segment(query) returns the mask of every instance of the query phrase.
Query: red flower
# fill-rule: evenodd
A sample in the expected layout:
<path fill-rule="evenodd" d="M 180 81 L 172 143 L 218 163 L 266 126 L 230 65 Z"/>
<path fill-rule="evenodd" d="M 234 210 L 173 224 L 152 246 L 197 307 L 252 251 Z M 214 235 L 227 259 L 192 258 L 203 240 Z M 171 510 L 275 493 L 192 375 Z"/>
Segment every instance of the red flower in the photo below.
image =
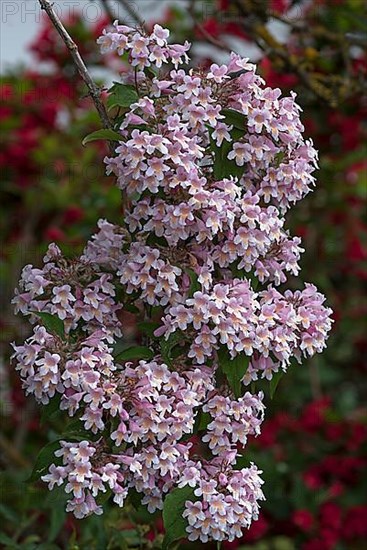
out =
<path fill-rule="evenodd" d="M 328 440 L 331 441 L 336 441 L 341 440 L 343 436 L 345 431 L 345 427 L 341 424 L 339 423 L 332 423 L 334 424 L 330 424 L 325 427 L 325 434 Z"/>
<path fill-rule="evenodd" d="M 314 523 L 314 519 L 313 516 L 310 511 L 309 511 L 305 509 L 299 509 L 301 510 L 296 510 L 293 514 L 292 519 L 293 523 L 301 530 L 306 532 L 310 531 Z"/>
<path fill-rule="evenodd" d="M 360 505 L 362 506 L 354 506 L 348 510 L 342 527 L 342 536 L 345 540 L 349 540 L 357 538 L 366 539 L 367 537 L 367 506 Z"/>
<path fill-rule="evenodd" d="M 322 398 L 322 399 L 315 401 L 306 407 L 300 420 L 303 429 L 309 432 L 315 431 L 319 429 L 322 425 L 324 421 L 324 417 L 326 409 L 330 406 L 330 399 L 326 398 Z"/>
<path fill-rule="evenodd" d="M 291 2 L 290 0 L 271 0 L 271 5 L 270 3 L 271 10 L 272 10 L 280 14 L 282 14 L 289 9 Z"/>
<path fill-rule="evenodd" d="M 208 34 L 209 34 L 214 37 L 216 37 L 220 34 L 221 30 L 221 26 L 215 18 L 208 18 L 203 22 L 202 26 Z M 199 30 L 198 34 L 202 37 L 202 33 Z"/>
<path fill-rule="evenodd" d="M 322 487 L 322 483 L 319 468 L 314 466 L 307 471 L 303 473 L 303 479 L 305 484 L 309 489 L 316 490 L 320 489 Z"/>
<path fill-rule="evenodd" d="M 70 225 L 68 224 L 73 224 L 79 221 L 83 218 L 84 214 L 83 210 L 77 206 L 71 206 L 65 211 L 64 216 L 64 220 L 65 224 Z"/>
<path fill-rule="evenodd" d="M 337 530 L 340 528 L 342 520 L 342 512 L 340 507 L 336 503 L 332 502 L 327 502 L 322 505 L 320 509 L 320 521 L 322 526 L 329 528 L 333 530 Z"/>
<path fill-rule="evenodd" d="M 268 531 L 269 525 L 265 518 L 261 514 L 258 520 L 253 522 L 251 526 L 244 536 L 244 541 L 248 542 L 252 542 L 257 540 L 264 536 L 267 531 Z"/>
<path fill-rule="evenodd" d="M 45 232 L 45 239 L 49 241 L 54 241 L 59 242 L 64 240 L 65 239 L 65 235 L 63 231 L 57 227 L 49 227 Z"/>

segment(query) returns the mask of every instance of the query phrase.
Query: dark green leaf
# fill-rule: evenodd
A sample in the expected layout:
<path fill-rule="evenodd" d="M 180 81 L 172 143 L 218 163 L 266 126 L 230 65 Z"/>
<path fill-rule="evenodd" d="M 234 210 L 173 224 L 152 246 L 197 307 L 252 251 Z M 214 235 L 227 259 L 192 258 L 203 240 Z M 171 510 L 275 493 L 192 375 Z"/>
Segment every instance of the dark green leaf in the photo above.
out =
<path fill-rule="evenodd" d="M 234 110 L 230 109 L 225 109 L 221 112 L 225 117 L 225 118 L 224 122 L 229 125 L 233 125 L 233 127 L 238 129 L 242 131 L 242 133 L 244 133 L 246 128 L 247 122 L 247 117 L 244 115 Z"/>
<path fill-rule="evenodd" d="M 150 348 L 141 346 L 132 346 L 122 351 L 115 357 L 115 361 L 126 361 L 140 359 L 144 359 L 151 360 L 154 356 L 154 352 Z"/>
<path fill-rule="evenodd" d="M 50 520 L 48 535 L 48 542 L 52 542 L 55 540 L 62 528 L 66 519 L 66 514 L 64 508 L 64 503 L 62 503 L 62 506 L 55 506 L 51 507 Z"/>
<path fill-rule="evenodd" d="M 90 142 L 98 140 L 118 141 L 122 141 L 122 137 L 121 134 L 113 130 L 109 129 L 100 129 L 89 134 L 83 139 L 82 144 L 85 145 Z"/>
<path fill-rule="evenodd" d="M 61 464 L 61 457 L 55 457 L 55 451 L 60 448 L 60 440 L 56 440 L 45 445 L 40 452 L 37 458 L 32 472 L 30 476 L 26 481 L 29 482 L 33 482 L 38 480 L 47 473 L 49 466 L 53 463 L 57 464 L 55 465 Z"/>
<path fill-rule="evenodd" d="M 168 365 L 172 365 L 172 357 L 173 359 L 172 352 L 173 348 L 180 342 L 180 343 L 184 342 L 181 330 L 177 330 L 171 334 L 167 340 L 163 337 L 160 341 L 161 353 L 163 359 Z"/>
<path fill-rule="evenodd" d="M 3 547 L 8 548 L 17 548 L 18 546 L 16 542 L 5 534 L 6 533 L 0 533 L 0 543 L 6 545 Z"/>
<path fill-rule="evenodd" d="M 283 370 L 279 370 L 278 372 L 273 374 L 272 378 L 269 382 L 270 396 L 272 400 L 274 395 L 281 378 L 284 376 L 284 372 Z"/>
<path fill-rule="evenodd" d="M 195 434 L 206 429 L 209 423 L 211 422 L 212 418 L 210 414 L 201 410 L 200 410 L 197 415 L 196 417 L 194 426 L 193 431 Z"/>
<path fill-rule="evenodd" d="M 30 312 L 36 315 L 40 318 L 47 331 L 56 334 L 61 338 L 64 339 L 65 337 L 64 323 L 60 318 L 47 312 Z"/>
<path fill-rule="evenodd" d="M 138 323 L 138 327 L 141 332 L 146 335 L 152 338 L 154 337 L 154 334 L 155 330 L 161 326 L 161 323 L 157 322 L 145 321 Z"/>
<path fill-rule="evenodd" d="M 186 519 L 182 517 L 185 507 L 185 502 L 188 500 L 194 501 L 197 499 L 194 495 L 194 489 L 188 486 L 175 489 L 167 495 L 164 501 L 163 512 L 163 519 L 165 531 L 165 535 L 162 546 L 162 550 L 168 550 L 171 544 L 179 539 L 187 537 L 186 529 L 187 525 L 188 525 Z"/>
<path fill-rule="evenodd" d="M 232 148 L 233 143 L 224 140 L 219 148 L 216 144 L 212 137 L 210 141 L 211 145 L 211 149 L 214 154 L 213 172 L 216 179 L 219 180 L 232 176 L 237 177 L 240 179 L 245 171 L 246 165 L 242 166 L 238 166 L 234 160 L 229 160 L 228 155 Z M 237 129 L 233 129 L 231 132 L 232 141 L 238 141 L 243 135 L 243 133 Z"/>
<path fill-rule="evenodd" d="M 120 83 L 116 83 L 109 89 L 110 95 L 107 100 L 108 111 L 109 110 L 115 107 L 130 107 L 131 104 L 137 101 L 139 97 L 136 91 L 134 86 L 130 85 L 125 85 Z"/>
<path fill-rule="evenodd" d="M 50 420 L 54 416 L 55 416 L 57 412 L 61 412 L 59 406 L 60 406 L 61 396 L 60 394 L 56 394 L 49 402 L 48 404 L 43 406 L 40 420 L 41 424 L 42 424 Z"/>
<path fill-rule="evenodd" d="M 191 269 L 186 267 L 185 271 L 189 277 L 191 282 L 190 287 L 188 293 L 188 297 L 192 297 L 195 292 L 201 290 L 201 285 L 198 281 L 198 277 L 195 272 Z"/>
<path fill-rule="evenodd" d="M 126 311 L 133 314 L 139 314 L 140 312 L 139 308 L 133 304 L 127 304 L 125 305 L 124 306 L 124 311 Z"/>
<path fill-rule="evenodd" d="M 62 437 L 63 439 L 79 441 L 83 440 L 87 440 L 89 441 L 99 437 L 97 434 L 92 434 L 90 430 L 86 430 L 83 423 L 80 419 L 76 419 L 71 421 L 65 428 L 65 429 L 62 433 Z"/>
<path fill-rule="evenodd" d="M 239 354 L 233 360 L 231 357 L 227 349 L 223 347 L 218 351 L 219 365 L 223 373 L 225 374 L 229 384 L 236 398 L 240 398 L 242 394 L 243 386 L 241 380 L 246 373 L 250 361 L 250 357 L 244 354 Z"/>

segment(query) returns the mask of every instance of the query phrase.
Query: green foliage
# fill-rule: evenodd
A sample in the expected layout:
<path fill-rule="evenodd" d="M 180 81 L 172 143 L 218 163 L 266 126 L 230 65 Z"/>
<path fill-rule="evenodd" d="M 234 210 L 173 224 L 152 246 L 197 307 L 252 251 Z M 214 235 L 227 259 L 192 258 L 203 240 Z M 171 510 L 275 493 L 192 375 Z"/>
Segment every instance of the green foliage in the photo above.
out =
<path fill-rule="evenodd" d="M 121 84 L 122 83 L 114 83 L 114 85 L 109 89 L 110 95 L 107 101 L 107 105 L 109 110 L 115 107 L 121 107 L 125 108 L 130 107 L 131 104 L 138 100 L 138 95 L 134 86 Z"/>
<path fill-rule="evenodd" d="M 122 135 L 117 132 L 113 130 L 109 129 L 100 129 L 89 134 L 83 139 L 82 144 L 85 145 L 90 142 L 98 140 L 117 141 L 121 141 L 122 139 Z"/>
<path fill-rule="evenodd" d="M 167 365 L 172 365 L 172 361 L 174 357 L 173 353 L 173 349 L 180 343 L 181 344 L 183 343 L 182 338 L 182 333 L 180 330 L 176 330 L 175 332 L 169 335 L 168 339 L 162 338 L 161 337 L 160 342 L 161 354 L 162 358 Z"/>
<path fill-rule="evenodd" d="M 273 399 L 279 383 L 285 374 L 283 370 L 279 370 L 277 373 L 273 373 L 272 379 L 269 382 L 269 384 L 270 398 Z"/>
<path fill-rule="evenodd" d="M 221 370 L 226 376 L 229 386 L 233 391 L 236 398 L 242 397 L 244 387 L 241 380 L 246 373 L 249 365 L 250 357 L 243 353 L 238 355 L 234 358 L 231 357 L 227 349 L 223 345 L 218 352 L 218 356 L 219 366 Z"/>
<path fill-rule="evenodd" d="M 246 166 L 238 166 L 234 160 L 229 160 L 228 155 L 232 148 L 232 144 L 224 139 L 220 147 L 217 146 L 213 138 L 211 136 L 210 143 L 210 147 L 213 154 L 213 174 L 216 180 L 221 180 L 225 178 L 229 178 L 231 176 L 240 178 L 244 173 Z M 230 133 L 233 140 L 238 141 L 243 136 L 244 132 L 235 128 Z"/>
<path fill-rule="evenodd" d="M 43 406 L 42 407 L 41 416 L 40 420 L 42 425 L 43 424 L 49 421 L 56 416 L 58 416 L 62 414 L 59 407 L 60 405 L 61 398 L 61 394 L 57 394 L 52 398 L 51 398 L 48 404 Z"/>
<path fill-rule="evenodd" d="M 43 324 L 47 331 L 58 336 L 62 339 L 65 339 L 65 333 L 64 324 L 62 320 L 57 316 L 51 314 L 47 312 L 30 312 L 33 314 L 39 316 Z"/>
<path fill-rule="evenodd" d="M 38 480 L 47 473 L 49 467 L 53 462 L 56 466 L 62 463 L 61 457 L 56 457 L 54 452 L 60 448 L 60 440 L 56 440 L 45 445 L 41 451 L 40 451 L 30 476 L 27 480 L 29 482 L 33 482 Z"/>
<path fill-rule="evenodd" d="M 165 535 L 162 546 L 162 550 L 168 550 L 175 541 L 186 537 L 186 531 L 187 523 L 186 519 L 182 517 L 185 507 L 185 502 L 189 500 L 193 501 L 197 499 L 194 495 L 194 489 L 188 486 L 175 489 L 168 494 L 164 500 L 163 515 L 163 519 L 165 531 Z"/>
<path fill-rule="evenodd" d="M 139 360 L 143 359 L 148 360 L 152 359 L 154 356 L 154 352 L 150 348 L 142 346 L 132 346 L 117 354 L 114 358 L 116 362 L 120 362 L 134 360 Z"/>
<path fill-rule="evenodd" d="M 188 293 L 188 297 L 192 297 L 195 292 L 201 290 L 201 285 L 198 281 L 198 278 L 196 274 L 192 269 L 186 267 L 185 272 L 186 272 L 190 279 L 190 287 Z"/>

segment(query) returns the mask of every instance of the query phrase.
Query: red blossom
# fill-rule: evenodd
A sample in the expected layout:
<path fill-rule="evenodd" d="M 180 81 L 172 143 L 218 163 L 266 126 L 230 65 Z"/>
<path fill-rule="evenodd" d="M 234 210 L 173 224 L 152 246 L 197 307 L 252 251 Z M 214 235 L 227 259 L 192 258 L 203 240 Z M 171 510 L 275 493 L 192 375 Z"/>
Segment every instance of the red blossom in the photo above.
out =
<path fill-rule="evenodd" d="M 292 520 L 295 525 L 301 530 L 305 532 L 307 532 L 311 530 L 314 524 L 314 518 L 310 511 L 306 509 L 299 509 L 294 512 L 292 516 Z"/>

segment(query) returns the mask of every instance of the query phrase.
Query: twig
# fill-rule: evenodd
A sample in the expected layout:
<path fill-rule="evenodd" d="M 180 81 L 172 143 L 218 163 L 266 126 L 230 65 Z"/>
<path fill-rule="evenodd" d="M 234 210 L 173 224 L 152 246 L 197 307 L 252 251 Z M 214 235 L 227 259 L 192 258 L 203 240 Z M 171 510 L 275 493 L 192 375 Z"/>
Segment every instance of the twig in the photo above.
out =
<path fill-rule="evenodd" d="M 231 49 L 223 42 L 217 39 L 210 34 L 201 23 L 197 20 L 195 12 L 195 0 L 191 0 L 190 4 L 187 10 L 194 24 L 194 27 L 203 35 L 207 42 L 211 43 L 214 46 L 230 53 Z"/>
<path fill-rule="evenodd" d="M 111 22 L 115 21 L 116 17 L 115 17 L 113 12 L 109 4 L 108 0 L 101 0 L 102 4 L 107 15 L 111 21 Z"/>
<path fill-rule="evenodd" d="M 88 88 L 91 97 L 96 107 L 104 128 L 110 129 L 112 128 L 112 124 L 109 118 L 105 107 L 100 98 L 101 94 L 101 91 L 92 78 L 80 54 L 77 46 L 63 25 L 53 8 L 53 4 L 48 0 L 39 0 L 40 5 L 42 10 L 45 10 L 48 16 L 57 30 L 69 51 L 72 57 L 80 75 Z"/>
<path fill-rule="evenodd" d="M 118 0 L 119 2 L 122 6 L 125 11 L 129 14 L 136 24 L 137 24 L 144 29 L 145 27 L 145 22 L 141 17 L 129 3 L 128 0 Z"/>
<path fill-rule="evenodd" d="M 331 104 L 331 98 L 328 89 L 319 82 L 313 81 L 311 75 L 301 67 L 299 61 L 293 58 L 283 46 L 269 31 L 265 26 L 260 18 L 256 14 L 252 14 L 247 13 L 246 8 L 242 5 L 240 0 L 232 0 L 243 18 L 245 29 L 253 39 L 258 47 L 268 55 L 272 56 L 281 60 L 285 66 L 287 66 L 297 75 L 307 88 L 308 88 L 320 99 Z"/>
<path fill-rule="evenodd" d="M 202 34 L 205 37 L 206 41 L 210 43 L 216 47 L 221 49 L 230 53 L 232 51 L 230 47 L 228 46 L 223 42 L 219 40 L 214 37 L 207 31 L 203 25 L 194 19 L 193 20 L 195 26 Z"/>

